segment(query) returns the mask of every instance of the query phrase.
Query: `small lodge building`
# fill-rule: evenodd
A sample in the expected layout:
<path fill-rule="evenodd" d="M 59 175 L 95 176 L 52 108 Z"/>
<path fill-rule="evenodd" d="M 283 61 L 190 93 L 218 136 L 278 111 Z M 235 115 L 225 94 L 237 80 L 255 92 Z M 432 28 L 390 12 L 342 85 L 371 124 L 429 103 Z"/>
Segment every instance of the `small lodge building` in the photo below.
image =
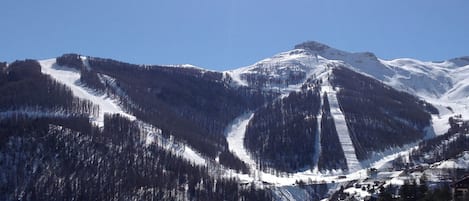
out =
<path fill-rule="evenodd" d="M 451 184 L 452 192 L 454 201 L 468 201 L 469 199 L 469 176 L 466 176 L 461 179 Z"/>

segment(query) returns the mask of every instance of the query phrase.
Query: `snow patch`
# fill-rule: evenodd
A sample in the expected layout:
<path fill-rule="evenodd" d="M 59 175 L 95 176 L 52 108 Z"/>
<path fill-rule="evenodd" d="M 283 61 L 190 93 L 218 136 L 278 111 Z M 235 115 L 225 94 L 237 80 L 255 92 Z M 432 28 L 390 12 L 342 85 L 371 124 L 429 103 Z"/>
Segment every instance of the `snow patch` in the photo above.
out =
<path fill-rule="evenodd" d="M 469 169 L 469 151 L 466 151 L 462 153 L 461 156 L 455 159 L 453 159 L 441 162 L 437 167 L 439 169 L 449 169 L 453 168 L 464 169 Z"/>
<path fill-rule="evenodd" d="M 186 145 L 185 145 L 183 154 L 182 155 L 182 156 L 197 165 L 201 165 L 203 166 L 207 164 L 206 160 L 202 157 L 201 157 L 199 153 L 198 153 L 193 149 Z"/>

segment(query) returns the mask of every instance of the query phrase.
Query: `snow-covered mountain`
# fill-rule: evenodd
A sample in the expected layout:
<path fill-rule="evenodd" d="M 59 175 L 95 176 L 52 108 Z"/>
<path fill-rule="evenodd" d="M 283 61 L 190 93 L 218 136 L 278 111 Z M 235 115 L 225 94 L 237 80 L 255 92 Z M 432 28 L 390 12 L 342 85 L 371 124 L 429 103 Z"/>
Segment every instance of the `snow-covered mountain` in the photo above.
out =
<path fill-rule="evenodd" d="M 461 57 L 439 62 L 429 62 L 406 58 L 390 60 L 381 59 L 369 52 L 352 53 L 336 49 L 317 42 L 306 42 L 295 46 L 294 50 L 278 54 L 270 58 L 265 59 L 250 66 L 237 69 L 230 71 L 226 71 L 240 84 L 247 84 L 249 74 L 263 74 L 271 79 L 277 78 L 286 82 L 290 79 L 304 75 L 314 68 L 310 64 L 322 58 L 331 62 L 335 61 L 345 63 L 350 68 L 361 73 L 371 76 L 397 89 L 401 90 L 427 98 L 466 98 L 469 92 L 465 90 L 469 61 L 469 57 Z"/>
<path fill-rule="evenodd" d="M 133 186 L 127 186 L 124 194 L 114 198 L 147 198 L 159 193 L 166 199 L 188 200 L 199 199 L 205 195 L 215 200 L 225 199 L 226 193 L 205 191 L 206 185 L 220 185 L 219 189 L 227 188 L 240 199 L 269 199 L 268 189 L 274 190 L 274 198 L 283 199 L 291 192 L 306 193 L 292 186 L 300 180 L 321 180 L 327 190 L 334 181 L 344 182 L 359 179 L 369 167 L 380 168 L 421 141 L 443 135 L 456 126 L 449 119 L 455 116 L 460 120 L 469 119 L 469 57 L 461 57 L 440 62 L 427 62 L 410 59 L 384 60 L 369 52 L 352 53 L 336 49 L 317 42 L 304 42 L 287 51 L 262 60 L 252 65 L 222 72 L 213 71 L 189 65 L 135 65 L 112 60 L 74 54 L 67 54 L 54 59 L 18 61 L 10 64 L 0 63 L 0 93 L 5 94 L 0 101 L 0 158 L 14 161 L 0 165 L 0 168 L 22 171 L 25 179 L 15 185 L 20 189 L 34 189 L 35 194 L 25 190 L 21 192 L 8 188 L 1 200 L 10 200 L 37 196 L 40 191 L 48 192 L 46 183 L 74 182 L 85 191 L 90 190 L 76 174 L 86 174 L 78 168 L 111 167 L 107 160 L 137 161 L 132 164 L 118 164 L 122 169 L 102 169 L 125 175 L 140 174 L 130 169 L 142 166 L 142 176 L 154 174 L 168 179 L 168 191 L 153 187 L 153 183 L 142 178 L 142 182 L 131 182 Z M 160 165 L 166 156 L 175 162 L 158 167 L 158 173 L 151 173 L 149 161 L 153 156 Z M 100 186 L 113 180 L 112 176 L 97 169 L 100 180 L 93 186 Z M 34 168 L 13 158 L 18 149 L 26 149 L 21 158 L 34 161 Z M 0 184 L 7 185 L 13 178 L 8 175 L 15 172 L 5 171 L 0 176 Z M 64 166 L 71 168 L 61 176 L 44 170 L 53 167 L 58 171 Z M 231 177 L 237 178 L 242 187 L 227 186 L 232 185 Z M 105 199 L 112 191 L 105 193 L 93 192 Z M 52 143 L 59 144 L 53 149 L 42 149 Z M 80 153 L 79 149 L 85 149 L 90 161 Z M 265 190 L 246 187 L 251 183 L 256 187 L 264 186 Z M 39 145 L 38 151 L 30 149 L 36 141 Z M 72 158 L 79 162 L 70 165 L 67 158 Z M 117 181 L 111 189 L 123 188 Z M 172 174 L 166 175 L 165 171 L 173 171 L 178 178 Z M 38 184 L 31 187 L 30 180 Z M 123 154 L 122 150 L 129 151 L 129 155 Z M 192 179 L 191 174 L 201 176 Z M 109 149 L 118 153 L 111 155 Z"/>
<path fill-rule="evenodd" d="M 447 120 L 451 115 L 460 114 L 469 118 L 469 111 L 467 101 L 469 97 L 469 57 L 460 57 L 444 61 L 434 62 L 422 61 L 406 58 L 390 60 L 381 59 L 369 52 L 352 53 L 336 49 L 314 41 L 297 44 L 293 50 L 281 53 L 249 66 L 225 72 L 232 77 L 235 83 L 242 85 L 261 85 L 265 88 L 291 91 L 291 87 L 295 87 L 311 75 L 321 71 L 320 66 L 329 63 L 340 63 L 353 70 L 379 80 L 387 85 L 404 92 L 415 95 L 438 108 L 440 115 L 434 119 L 435 130 L 436 134 L 442 134 L 449 128 Z"/>

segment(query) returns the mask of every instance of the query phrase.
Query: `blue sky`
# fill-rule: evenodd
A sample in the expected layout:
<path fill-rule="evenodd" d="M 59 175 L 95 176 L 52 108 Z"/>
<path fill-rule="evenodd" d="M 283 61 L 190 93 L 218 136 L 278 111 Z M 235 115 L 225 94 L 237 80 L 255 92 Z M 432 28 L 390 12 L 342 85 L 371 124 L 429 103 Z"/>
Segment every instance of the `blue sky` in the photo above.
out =
<path fill-rule="evenodd" d="M 346 51 L 372 51 L 379 57 L 387 59 L 402 57 L 409 57 L 424 60 L 440 60 L 469 55 L 469 1 L 465 0 L 381 0 L 292 0 L 288 1 L 270 0 L 99 0 L 66 1 L 62 0 L 1 0 L 0 5 L 0 61 L 12 61 L 17 59 L 32 58 L 36 59 L 49 58 L 72 52 L 88 55 L 115 59 L 137 64 L 166 64 L 189 63 L 209 69 L 222 70 L 244 66 L 283 51 L 291 49 L 295 44 L 309 40 L 315 40 Z"/>

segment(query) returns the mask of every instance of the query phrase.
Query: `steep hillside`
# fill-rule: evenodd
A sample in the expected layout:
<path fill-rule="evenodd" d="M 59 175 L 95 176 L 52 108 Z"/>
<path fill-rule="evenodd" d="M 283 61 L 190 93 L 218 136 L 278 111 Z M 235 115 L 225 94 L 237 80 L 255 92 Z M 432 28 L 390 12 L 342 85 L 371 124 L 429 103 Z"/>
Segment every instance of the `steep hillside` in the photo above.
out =
<path fill-rule="evenodd" d="M 236 179 L 226 178 L 212 172 L 215 167 L 199 166 L 182 157 L 172 149 L 166 147 L 170 139 L 163 142 L 155 141 L 158 134 L 158 129 L 152 130 L 143 122 L 129 119 L 120 111 L 115 114 L 104 113 L 102 124 L 95 124 L 95 119 L 101 115 L 100 106 L 110 103 L 107 98 L 98 95 L 96 90 L 92 95 L 90 89 L 68 81 L 78 78 L 70 69 L 52 65 L 50 69 L 45 69 L 51 76 L 43 74 L 41 70 L 47 62 L 28 61 L 18 61 L 3 67 L 0 76 L 0 91 L 6 95 L 1 97 L 0 106 L 0 176 L 0 200 L 125 200 L 129 199 L 188 200 L 270 200 L 269 190 L 260 190 L 251 185 L 239 186 Z M 237 160 L 230 155 L 220 154 L 219 160 L 229 164 Z M 65 76 L 55 81 L 58 72 Z M 187 148 L 180 151 L 185 152 L 191 149 Z M 80 98 L 74 96 L 80 93 Z"/>
<path fill-rule="evenodd" d="M 265 166 L 275 167 L 276 169 L 284 171 L 292 171 L 300 168 L 311 167 L 315 165 L 313 160 L 314 156 L 318 154 L 314 152 L 314 147 L 317 142 L 315 142 L 318 128 L 317 115 L 320 108 L 320 98 L 318 85 L 309 87 L 304 86 L 302 91 L 290 93 L 287 97 L 276 100 L 258 109 L 247 126 L 245 142 L 246 147 L 255 155 L 256 161 L 260 161 L 261 169 Z"/>
<path fill-rule="evenodd" d="M 241 200 L 270 200 L 270 195 L 266 191 L 240 187 L 234 179 L 215 178 L 210 175 L 206 167 L 196 166 L 166 151 L 156 144 L 145 146 L 138 124 L 118 115 L 106 115 L 104 121 L 104 129 L 77 130 L 73 127 L 78 125 L 76 119 L 62 118 L 40 118 L 18 117 L 11 119 L 0 120 L 0 135 L 7 133 L 11 135 L 0 147 L 0 170 L 0 200 L 7 200 L 124 200 L 131 199 L 144 200 L 148 199 L 167 200 L 222 200 L 226 199 Z M 82 121 L 81 126 L 92 128 L 91 123 Z"/>
<path fill-rule="evenodd" d="M 258 107 L 271 97 L 270 93 L 246 87 L 234 88 L 228 86 L 224 80 L 223 74 L 199 69 L 158 66 L 139 66 L 106 59 L 81 57 L 77 55 L 65 55 L 57 59 L 57 65 L 71 67 L 80 70 L 80 81 L 88 87 L 99 93 L 107 94 L 117 98 L 122 107 L 139 119 L 160 128 L 165 136 L 173 136 L 190 145 L 203 154 L 213 159 L 220 155 L 235 159 L 228 151 L 224 131 L 228 124 L 236 117 L 246 111 Z M 224 164 L 239 167 L 239 164 Z"/>
<path fill-rule="evenodd" d="M 460 57 L 443 61 L 420 61 L 415 59 L 403 58 L 388 60 L 380 59 L 372 53 L 367 52 L 361 53 L 353 53 L 339 50 L 317 42 L 311 41 L 296 45 L 294 51 L 307 51 L 313 55 L 325 58 L 329 60 L 336 60 L 346 64 L 347 68 L 367 75 L 380 81 L 398 90 L 406 92 L 417 96 L 434 105 L 439 111 L 440 116 L 433 116 L 432 121 L 435 132 L 438 135 L 444 134 L 449 128 L 448 118 L 456 114 L 461 114 L 466 117 L 469 117 L 469 112 L 466 98 L 469 97 L 468 82 L 469 84 L 469 67 L 468 57 Z"/>
<path fill-rule="evenodd" d="M 395 89 L 375 79 L 368 74 L 362 75 L 352 64 L 368 63 L 368 69 L 383 67 L 382 72 L 375 69 L 374 73 L 384 73 L 389 70 L 375 56 L 365 53 L 349 53 L 334 49 L 318 43 L 311 42 L 296 46 L 296 50 L 289 51 L 261 61 L 248 67 L 226 72 L 232 79 L 235 86 L 250 86 L 259 87 L 264 90 L 272 90 L 280 92 L 279 98 L 255 111 L 247 127 L 245 139 L 245 144 L 262 169 L 268 167 L 289 172 L 295 172 L 302 169 L 313 169 L 317 167 L 321 170 L 341 169 L 352 171 L 360 169 L 359 161 L 370 159 L 374 154 L 421 140 L 425 137 L 433 136 L 432 115 L 439 115 L 438 109 L 417 97 Z M 314 83 L 315 98 L 297 101 L 292 97 L 303 97 L 295 94 L 305 94 L 306 83 Z M 339 61 L 330 59 L 345 59 Z"/>
<path fill-rule="evenodd" d="M 317 42 L 305 42 L 290 50 L 241 68 L 222 72 L 208 70 L 189 65 L 139 65 L 76 54 L 66 54 L 59 57 L 40 61 L 28 60 L 0 64 L 0 200 L 126 200 L 130 199 L 187 200 L 264 200 L 277 199 L 326 198 L 329 188 L 338 188 L 361 179 L 370 167 L 386 170 L 386 166 L 401 166 L 404 161 L 438 163 L 462 155 L 467 149 L 467 129 L 469 86 L 469 57 L 461 57 L 440 62 L 425 62 L 412 59 L 382 60 L 370 52 L 352 53 L 336 49 Z M 396 172 L 387 172 L 387 176 L 395 178 Z"/>

